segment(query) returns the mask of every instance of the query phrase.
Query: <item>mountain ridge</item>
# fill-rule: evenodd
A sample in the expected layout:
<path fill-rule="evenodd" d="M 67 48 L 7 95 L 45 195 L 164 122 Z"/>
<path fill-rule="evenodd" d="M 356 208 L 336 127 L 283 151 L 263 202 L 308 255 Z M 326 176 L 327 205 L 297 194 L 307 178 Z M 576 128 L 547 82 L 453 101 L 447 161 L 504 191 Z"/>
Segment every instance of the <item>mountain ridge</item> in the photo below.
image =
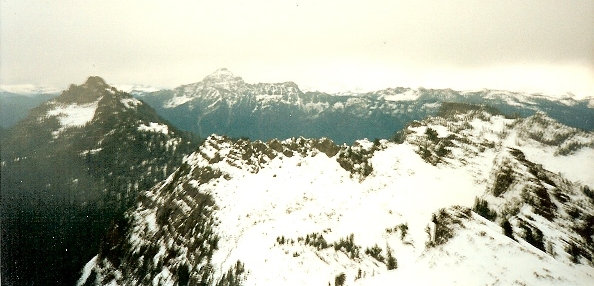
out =
<path fill-rule="evenodd" d="M 351 146 L 334 144 L 326 139 L 296 138 L 263 142 L 214 135 L 207 138 L 197 151 L 185 158 L 184 163 L 174 174 L 143 194 L 137 207 L 129 211 L 117 229 L 121 230 L 86 267 L 79 284 L 90 285 L 112 283 L 116 285 L 165 284 L 247 285 L 280 284 L 286 285 L 323 284 L 375 285 L 439 281 L 449 285 L 481 283 L 508 283 L 550 285 L 561 283 L 586 286 L 594 277 L 592 273 L 593 261 L 591 213 L 594 209 L 591 193 L 586 185 L 544 168 L 547 158 L 533 156 L 530 149 L 548 150 L 549 146 L 534 138 L 522 136 L 522 122 L 532 119 L 507 118 L 479 109 L 456 111 L 445 117 L 433 117 L 413 122 L 400 133 L 399 142 L 359 140 Z M 509 268 L 510 263 L 517 260 L 526 261 L 517 269 Z M 589 145 L 573 151 L 594 153 L 594 148 Z M 594 140 L 592 133 L 587 133 L 588 140 Z"/>

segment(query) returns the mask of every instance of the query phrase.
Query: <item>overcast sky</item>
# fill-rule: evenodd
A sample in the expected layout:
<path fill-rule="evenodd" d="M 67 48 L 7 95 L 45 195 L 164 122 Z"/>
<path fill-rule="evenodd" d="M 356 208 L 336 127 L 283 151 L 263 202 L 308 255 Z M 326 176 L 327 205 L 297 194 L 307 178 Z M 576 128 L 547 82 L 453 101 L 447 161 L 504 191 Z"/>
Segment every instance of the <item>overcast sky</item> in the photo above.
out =
<path fill-rule="evenodd" d="M 88 75 L 100 75 L 110 84 L 144 84 L 162 87 L 172 87 L 198 81 L 218 68 L 226 67 L 249 82 L 294 81 L 303 88 L 330 91 L 362 89 L 367 90 L 399 86 L 465 89 L 494 88 L 553 94 L 574 93 L 577 97 L 594 96 L 594 1 L 552 1 L 548 0 L 404 1 L 385 0 L 349 1 L 294 0 L 198 1 L 79 1 L 55 0 L 49 1 L 1 0 L 0 21 L 0 84 L 32 84 L 64 88 L 71 83 L 82 83 Z"/>

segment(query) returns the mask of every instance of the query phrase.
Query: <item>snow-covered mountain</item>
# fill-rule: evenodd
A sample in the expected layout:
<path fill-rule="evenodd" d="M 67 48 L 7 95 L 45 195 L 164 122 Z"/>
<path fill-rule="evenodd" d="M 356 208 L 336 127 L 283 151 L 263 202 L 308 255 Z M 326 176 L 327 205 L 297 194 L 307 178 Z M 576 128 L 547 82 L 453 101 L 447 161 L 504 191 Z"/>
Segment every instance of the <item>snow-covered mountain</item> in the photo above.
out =
<path fill-rule="evenodd" d="M 586 130 L 594 130 L 594 110 L 589 99 L 576 100 L 569 96 L 556 98 L 505 91 L 485 90 L 469 92 L 461 92 L 449 89 L 432 90 L 434 89 L 390 88 L 373 92 L 349 94 L 329 94 L 321 92 L 302 92 L 294 82 L 248 84 L 240 77 L 235 75 L 226 69 L 220 69 L 196 83 L 181 86 L 175 89 L 143 94 L 141 98 L 156 109 L 158 113 L 178 127 L 206 137 L 213 133 L 264 140 L 302 136 L 315 138 L 327 137 L 337 142 L 351 143 L 360 138 L 388 138 L 394 131 L 404 127 L 413 120 L 420 120 L 429 115 L 435 115 L 443 102 L 455 102 L 491 105 L 510 115 L 530 116 L 538 111 L 544 112 L 564 124 Z"/>
<path fill-rule="evenodd" d="M 53 98 L 60 95 L 61 91 L 55 88 L 43 87 L 32 85 L 13 85 L 7 86 L 0 86 L 0 126 L 6 128 L 12 127 L 19 121 L 25 118 L 32 109 Z M 134 96 L 140 96 L 148 93 L 157 91 L 162 89 L 153 86 L 138 84 L 127 84 L 114 86 L 119 90 L 130 94 Z"/>
<path fill-rule="evenodd" d="M 448 103 L 441 106 L 438 116 L 412 122 L 391 140 L 359 140 L 351 146 L 334 144 L 331 140 L 296 138 L 263 142 L 212 135 L 192 154 L 184 158 L 182 166 L 165 180 L 140 195 L 137 203 L 109 232 L 98 253 L 83 269 L 78 285 L 396 285 L 400 284 L 431 285 L 590 285 L 594 278 L 594 211 L 593 174 L 579 169 L 592 170 L 594 166 L 594 134 L 565 126 L 542 113 L 526 118 L 508 118 L 487 107 Z M 235 76 L 233 82 L 243 85 Z"/>
<path fill-rule="evenodd" d="M 2 262 L 0 267 L 3 285 L 63 285 L 74 284 L 78 270 L 98 251 L 99 243 L 112 221 L 121 216 L 134 202 L 139 191 L 147 189 L 165 178 L 179 166 L 183 157 L 196 147 L 192 137 L 170 125 L 158 116 L 153 109 L 139 100 L 106 84 L 100 77 L 90 77 L 84 84 L 71 86 L 61 94 L 33 109 L 26 118 L 7 130 L 2 130 L 1 177 Z"/>

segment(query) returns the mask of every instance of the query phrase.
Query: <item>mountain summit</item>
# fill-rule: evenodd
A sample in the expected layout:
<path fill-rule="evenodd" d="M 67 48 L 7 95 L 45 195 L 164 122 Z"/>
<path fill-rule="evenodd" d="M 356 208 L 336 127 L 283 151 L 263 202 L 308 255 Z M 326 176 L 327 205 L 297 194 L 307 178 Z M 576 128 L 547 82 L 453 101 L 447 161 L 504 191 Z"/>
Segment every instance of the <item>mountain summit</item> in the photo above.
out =
<path fill-rule="evenodd" d="M 206 85 L 210 85 L 229 89 L 229 88 L 242 85 L 245 83 L 241 77 L 235 75 L 230 71 L 226 68 L 222 68 L 217 70 L 211 74 L 205 77 L 202 82 Z"/>
<path fill-rule="evenodd" d="M 108 86 L 104 79 L 98 76 L 90 76 L 83 85 L 89 87 L 108 87 Z"/>
<path fill-rule="evenodd" d="M 109 95 L 115 95 L 117 94 L 122 95 L 121 91 L 119 94 L 117 89 L 108 85 L 101 77 L 96 76 L 92 76 L 87 79 L 85 83 L 81 85 L 77 85 L 71 84 L 68 89 L 63 92 L 57 97 L 56 97 L 55 101 L 62 103 L 75 103 L 80 104 L 93 102 L 98 100 L 104 96 Z"/>

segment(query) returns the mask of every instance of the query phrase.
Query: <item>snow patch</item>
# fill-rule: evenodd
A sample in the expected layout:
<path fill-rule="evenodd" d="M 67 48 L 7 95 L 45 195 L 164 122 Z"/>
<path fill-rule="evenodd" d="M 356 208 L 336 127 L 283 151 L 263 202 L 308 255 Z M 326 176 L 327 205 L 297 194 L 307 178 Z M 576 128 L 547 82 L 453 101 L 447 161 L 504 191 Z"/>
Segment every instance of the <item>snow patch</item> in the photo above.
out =
<path fill-rule="evenodd" d="M 98 258 L 98 254 L 91 259 L 91 260 L 86 263 L 82 271 L 82 275 L 81 276 L 77 282 L 76 286 L 84 285 L 92 272 L 93 268 L 96 266 Z"/>
<path fill-rule="evenodd" d="M 374 143 L 366 139 L 361 139 L 363 140 L 359 140 L 355 141 L 355 146 L 360 146 L 364 149 L 366 150 L 370 150 L 374 145 Z"/>
<path fill-rule="evenodd" d="M 563 104 L 567 106 L 573 106 L 577 105 L 578 102 L 572 98 L 566 97 L 564 98 L 558 100 L 558 101 Z"/>
<path fill-rule="evenodd" d="M 123 98 L 122 100 L 121 98 L 121 102 L 126 108 L 130 109 L 142 104 L 142 102 L 135 98 Z"/>
<path fill-rule="evenodd" d="M 91 103 L 79 105 L 78 104 L 62 105 L 57 105 L 46 113 L 46 117 L 57 117 L 60 123 L 61 127 L 57 130 L 52 133 L 56 136 L 63 131 L 68 128 L 75 127 L 79 127 L 83 126 L 92 120 L 95 114 L 96 108 L 97 110 L 99 100 Z"/>
<path fill-rule="evenodd" d="M 332 107 L 334 108 L 332 109 L 344 109 L 345 106 L 344 105 L 342 102 L 337 102 L 335 103 L 334 103 Z"/>
<path fill-rule="evenodd" d="M 418 99 L 419 95 L 417 91 L 411 89 L 404 92 L 404 93 L 388 95 L 385 95 L 384 98 L 387 101 L 412 101 Z"/>
<path fill-rule="evenodd" d="M 150 122 L 149 125 L 142 124 L 138 126 L 138 130 L 141 131 L 149 132 L 162 133 L 166 135 L 169 133 L 168 126 L 166 125 L 153 122 Z"/>
<path fill-rule="evenodd" d="M 185 103 L 190 101 L 194 99 L 194 98 L 185 94 L 180 96 L 175 96 L 165 103 L 163 107 L 166 108 L 174 108 Z"/>
<path fill-rule="evenodd" d="M 103 149 L 101 148 L 95 148 L 97 149 L 92 149 L 83 151 L 79 154 L 82 156 L 86 156 L 88 154 L 93 155 L 101 151 Z"/>
<path fill-rule="evenodd" d="M 145 217 L 146 224 L 148 228 L 148 230 L 152 232 L 156 232 L 158 229 L 156 221 L 156 213 L 153 212 L 151 213 Z"/>
<path fill-rule="evenodd" d="M 94 116 L 96 110 L 98 106 L 98 101 L 87 104 L 81 105 L 73 104 L 66 106 L 57 106 L 53 109 L 47 112 L 47 116 L 49 117 L 53 116 L 58 117 L 61 125 L 66 128 L 73 127 L 79 127 L 84 125 L 92 120 Z"/>

